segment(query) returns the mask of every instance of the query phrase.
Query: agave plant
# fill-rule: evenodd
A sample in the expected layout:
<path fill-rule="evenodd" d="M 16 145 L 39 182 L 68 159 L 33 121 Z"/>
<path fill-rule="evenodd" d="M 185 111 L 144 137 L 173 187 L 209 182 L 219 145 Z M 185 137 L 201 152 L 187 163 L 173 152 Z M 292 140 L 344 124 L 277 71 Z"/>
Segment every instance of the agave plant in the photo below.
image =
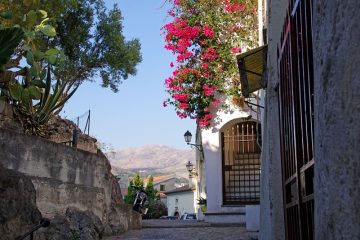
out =
<path fill-rule="evenodd" d="M 42 10 L 30 10 L 23 18 L 24 26 L 5 27 L 0 24 L 0 95 L 9 101 L 14 105 L 17 115 L 23 126 L 25 133 L 42 136 L 45 136 L 45 125 L 53 114 L 58 110 L 62 108 L 65 103 L 76 91 L 78 86 L 73 87 L 74 82 L 61 81 L 52 79 L 52 68 L 58 66 L 64 60 L 64 56 L 63 52 L 55 48 L 45 50 L 38 46 L 38 43 L 57 35 L 54 27 L 48 24 L 49 20 L 46 12 Z M 10 15 L 0 11 L 0 18 L 11 17 Z M 19 64 L 21 59 L 25 59 L 27 64 Z M 71 92 L 66 94 L 66 90 L 73 88 Z M 18 70 L 10 70 L 14 68 Z"/>
<path fill-rule="evenodd" d="M 68 99 L 74 94 L 78 87 L 78 85 L 73 88 L 70 94 L 64 95 L 66 87 L 72 87 L 73 83 L 63 82 L 57 80 L 54 86 L 52 84 L 51 65 L 48 65 L 46 74 L 42 76 L 47 80 L 44 83 L 42 78 L 36 81 L 31 81 L 31 85 L 29 87 L 25 87 L 17 82 L 13 83 L 9 86 L 10 94 L 11 98 L 16 101 L 17 109 L 19 113 L 20 119 L 23 125 L 25 132 L 34 135 L 45 136 L 45 125 L 53 114 L 59 109 L 61 109 Z"/>

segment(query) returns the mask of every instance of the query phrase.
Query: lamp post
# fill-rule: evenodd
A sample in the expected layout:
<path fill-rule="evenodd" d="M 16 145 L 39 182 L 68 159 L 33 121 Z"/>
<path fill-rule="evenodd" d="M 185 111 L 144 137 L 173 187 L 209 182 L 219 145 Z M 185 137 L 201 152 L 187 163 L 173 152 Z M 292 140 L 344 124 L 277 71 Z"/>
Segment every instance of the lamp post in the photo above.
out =
<path fill-rule="evenodd" d="M 195 146 L 200 152 L 203 152 L 202 145 L 189 143 L 191 142 L 192 135 L 191 132 L 190 132 L 187 130 L 184 135 L 185 143 L 186 141 L 187 145 Z"/>
<path fill-rule="evenodd" d="M 186 168 L 189 173 L 189 176 L 191 179 L 192 175 L 196 175 L 196 176 L 198 175 L 195 169 L 194 168 L 193 164 L 189 161 L 188 161 L 186 165 Z"/>

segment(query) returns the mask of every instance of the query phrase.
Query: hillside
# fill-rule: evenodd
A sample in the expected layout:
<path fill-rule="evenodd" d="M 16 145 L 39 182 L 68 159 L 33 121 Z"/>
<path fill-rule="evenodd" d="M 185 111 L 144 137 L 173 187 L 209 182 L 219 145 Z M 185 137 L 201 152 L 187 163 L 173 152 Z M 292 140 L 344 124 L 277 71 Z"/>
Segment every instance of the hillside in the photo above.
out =
<path fill-rule="evenodd" d="M 183 150 L 172 148 L 162 145 L 147 145 L 136 148 L 130 148 L 118 150 L 107 154 L 113 169 L 116 174 L 130 173 L 129 174 L 140 172 L 144 176 L 151 174 L 154 175 L 161 175 L 174 174 L 180 177 L 189 177 L 185 166 L 188 161 L 195 162 L 195 151 L 191 149 Z"/>

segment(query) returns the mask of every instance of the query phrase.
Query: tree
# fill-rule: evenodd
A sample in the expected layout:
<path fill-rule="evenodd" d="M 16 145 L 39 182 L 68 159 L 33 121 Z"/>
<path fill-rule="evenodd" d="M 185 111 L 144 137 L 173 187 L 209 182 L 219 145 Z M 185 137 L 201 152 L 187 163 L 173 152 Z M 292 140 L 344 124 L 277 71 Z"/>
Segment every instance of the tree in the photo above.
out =
<path fill-rule="evenodd" d="M 63 78 L 71 82 L 76 81 L 81 83 L 86 80 L 91 80 L 96 76 L 100 76 L 102 80 L 102 87 L 110 87 L 114 92 L 118 91 L 119 84 L 130 75 L 136 75 L 136 65 L 142 60 L 140 52 L 140 43 L 138 39 L 133 39 L 130 41 L 126 41 L 122 33 L 122 17 L 120 9 L 115 4 L 111 10 L 107 10 L 103 0 L 79 0 L 76 9 L 68 4 L 64 11 L 57 17 L 56 21 L 58 26 L 59 38 L 52 42 L 53 45 L 63 49 L 66 57 L 66 63 L 63 68 L 59 69 L 57 74 Z"/>
<path fill-rule="evenodd" d="M 157 191 L 158 190 L 154 189 L 153 181 L 153 177 L 151 174 L 148 179 L 147 184 L 145 190 L 147 194 L 148 198 L 148 199 L 152 199 L 157 200 L 159 199 L 157 195 Z"/>
<path fill-rule="evenodd" d="M 110 11 L 106 8 L 103 0 L 69 0 L 49 1 L 31 0 L 15 1 L 9 0 L 0 2 L 0 30 L 15 28 L 21 29 L 21 39 L 13 51 L 9 59 L 5 58 L 7 62 L 0 68 L 0 97 L 12 103 L 16 107 L 19 118 L 23 124 L 25 132 L 37 135 L 44 136 L 44 126 L 52 114 L 57 114 L 83 81 L 91 81 L 97 76 L 101 77 L 103 87 L 109 87 L 116 92 L 120 83 L 130 75 L 136 74 L 136 66 L 141 60 L 139 40 L 126 41 L 122 33 L 122 20 L 121 13 L 116 4 Z"/>
<path fill-rule="evenodd" d="M 148 211 L 146 215 L 143 217 L 146 219 L 157 219 L 161 216 L 163 215 L 167 215 L 167 210 L 165 205 L 161 202 L 156 189 L 154 189 L 153 180 L 153 176 L 150 175 L 148 179 L 145 191 L 147 192 L 148 200 Z"/>
<path fill-rule="evenodd" d="M 93 81 L 96 76 L 101 77 L 103 87 L 109 87 L 116 92 L 123 79 L 127 79 L 129 75 L 136 75 L 136 65 L 141 62 L 142 58 L 140 52 L 140 43 L 138 39 L 133 39 L 127 42 L 122 32 L 122 17 L 120 9 L 115 4 L 112 9 L 107 9 L 103 0 L 69 0 L 49 1 L 43 2 L 39 0 L 33 0 L 13 1 L 9 0 L 7 4 L 3 3 L 0 4 L 0 11 L 11 12 L 14 17 L 5 24 L 12 25 L 16 24 L 23 25 L 22 21 L 22 17 L 32 10 L 44 9 L 51 17 L 49 20 L 57 30 L 57 36 L 41 44 L 43 49 L 45 47 L 57 48 L 63 51 L 65 55 L 64 64 L 58 66 L 54 72 L 57 78 L 63 81 L 68 81 L 71 86 L 76 82 L 76 86 L 84 81 Z M 66 92 L 69 92 L 71 87 L 67 87 Z"/>
<path fill-rule="evenodd" d="M 128 188 L 128 193 L 125 197 L 124 199 L 125 203 L 129 204 L 133 204 L 136 196 L 136 192 L 139 191 L 134 187 L 140 188 L 138 187 L 143 187 L 144 183 L 143 179 L 142 179 L 138 173 L 134 176 L 134 177 L 130 182 Z"/>
<path fill-rule="evenodd" d="M 161 216 L 163 215 L 167 215 L 167 211 L 166 207 L 160 200 L 156 189 L 154 189 L 153 181 L 153 177 L 149 176 L 145 190 L 147 194 L 147 200 L 146 204 L 148 208 L 148 210 L 147 214 L 143 216 L 146 219 L 157 219 Z M 134 203 L 135 198 L 137 190 L 135 187 L 143 187 L 144 183 L 143 179 L 141 178 L 139 174 L 136 174 L 132 180 L 130 182 L 128 188 L 128 194 L 124 199 L 125 203 L 132 204 Z"/>

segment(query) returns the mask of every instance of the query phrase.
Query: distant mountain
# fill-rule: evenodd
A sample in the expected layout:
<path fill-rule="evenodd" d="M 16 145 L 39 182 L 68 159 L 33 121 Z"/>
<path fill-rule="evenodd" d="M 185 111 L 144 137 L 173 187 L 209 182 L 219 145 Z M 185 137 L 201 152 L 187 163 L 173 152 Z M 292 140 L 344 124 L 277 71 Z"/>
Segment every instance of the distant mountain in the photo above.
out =
<path fill-rule="evenodd" d="M 173 174 L 178 176 L 187 178 L 188 174 L 185 166 L 188 161 L 195 162 L 195 151 L 191 149 L 185 150 L 177 149 L 162 145 L 146 145 L 138 148 L 130 148 L 114 151 L 106 154 L 108 157 L 115 173 L 122 175 L 126 173 L 130 175 L 140 172 L 142 176 L 153 175 L 164 175 Z"/>

